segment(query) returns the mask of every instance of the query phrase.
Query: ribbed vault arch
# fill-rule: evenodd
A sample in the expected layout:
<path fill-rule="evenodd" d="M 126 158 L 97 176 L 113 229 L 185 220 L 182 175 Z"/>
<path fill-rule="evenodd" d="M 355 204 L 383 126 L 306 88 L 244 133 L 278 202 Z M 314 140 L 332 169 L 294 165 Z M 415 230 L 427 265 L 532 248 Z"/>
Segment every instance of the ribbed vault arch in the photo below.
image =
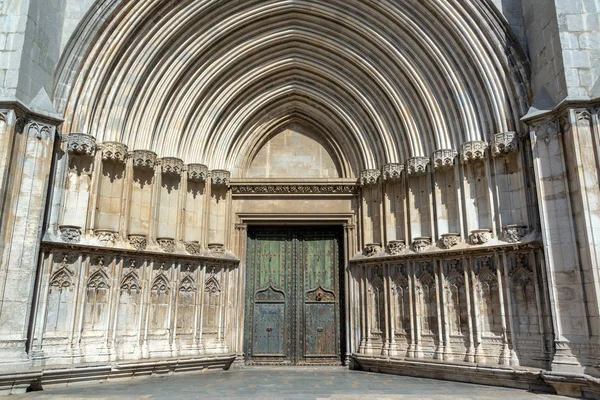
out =
<path fill-rule="evenodd" d="M 187 162 L 199 162 L 217 168 L 240 171 L 274 129 L 296 118 L 317 128 L 339 158 L 344 176 L 353 177 L 363 168 L 377 168 L 386 162 L 401 162 L 412 156 L 429 155 L 438 148 L 458 148 L 464 141 L 487 140 L 494 133 L 520 129 L 519 118 L 527 111 L 528 89 L 526 65 L 508 29 L 488 0 L 402 0 L 373 2 L 365 0 L 259 0 L 239 2 L 185 0 L 176 2 L 165 0 L 98 0 L 73 36 L 59 65 L 55 95 L 56 106 L 65 114 L 64 132 L 86 132 L 101 141 L 123 141 L 132 149 L 150 149 L 162 156 L 179 156 Z"/>

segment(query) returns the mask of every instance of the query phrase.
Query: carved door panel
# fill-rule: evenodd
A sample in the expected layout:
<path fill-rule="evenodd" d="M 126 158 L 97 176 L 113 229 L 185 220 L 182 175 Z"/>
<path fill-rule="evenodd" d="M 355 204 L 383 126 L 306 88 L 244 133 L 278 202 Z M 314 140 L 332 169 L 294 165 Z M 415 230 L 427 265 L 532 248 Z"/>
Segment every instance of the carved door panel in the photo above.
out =
<path fill-rule="evenodd" d="M 340 289 L 339 284 L 340 230 L 335 228 L 253 228 L 249 229 L 246 292 L 245 349 L 248 364 L 306 364 L 339 363 L 341 359 L 340 334 Z"/>

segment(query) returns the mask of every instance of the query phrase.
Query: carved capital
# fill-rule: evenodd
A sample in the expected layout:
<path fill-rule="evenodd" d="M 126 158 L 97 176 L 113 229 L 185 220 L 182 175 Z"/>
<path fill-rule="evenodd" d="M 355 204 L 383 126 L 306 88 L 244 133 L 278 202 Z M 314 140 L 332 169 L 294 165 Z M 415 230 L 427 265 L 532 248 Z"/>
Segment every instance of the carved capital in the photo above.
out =
<path fill-rule="evenodd" d="M 61 239 L 65 242 L 70 243 L 79 243 L 81 239 L 81 227 L 77 226 L 63 225 L 59 227 L 61 235 Z"/>
<path fill-rule="evenodd" d="M 144 235 L 133 235 L 133 234 L 128 236 L 128 239 L 131 246 L 135 249 L 139 251 L 145 250 L 147 246 L 147 237 Z"/>
<path fill-rule="evenodd" d="M 381 172 L 380 170 L 372 169 L 369 169 L 361 171 L 360 176 L 360 184 L 361 186 L 365 186 L 374 185 L 379 183 L 379 179 L 381 176 Z"/>
<path fill-rule="evenodd" d="M 192 255 L 199 255 L 203 249 L 198 241 L 190 241 L 184 243 L 185 248 L 188 253 Z"/>
<path fill-rule="evenodd" d="M 102 160 L 111 162 L 120 163 L 125 163 L 128 151 L 127 145 L 117 142 L 103 142 L 102 145 Z"/>
<path fill-rule="evenodd" d="M 165 157 L 160 160 L 161 168 L 162 173 L 166 175 L 180 176 L 183 171 L 184 165 L 183 161 L 181 159 L 173 157 Z"/>
<path fill-rule="evenodd" d="M 408 159 L 406 163 L 406 169 L 408 177 L 413 177 L 422 176 L 427 174 L 427 168 L 431 161 L 429 157 L 414 157 Z"/>
<path fill-rule="evenodd" d="M 200 164 L 188 164 L 187 168 L 187 172 L 188 180 L 195 182 L 202 182 L 207 180 L 209 175 L 208 167 L 204 165 Z"/>
<path fill-rule="evenodd" d="M 363 252 L 366 257 L 372 257 L 382 253 L 382 248 L 380 243 L 369 243 L 371 244 L 366 244 Z"/>
<path fill-rule="evenodd" d="M 471 244 L 476 245 L 480 245 L 488 243 L 491 239 L 491 231 L 488 229 L 480 229 L 478 230 L 473 230 L 470 235 L 469 240 Z"/>
<path fill-rule="evenodd" d="M 449 169 L 454 167 L 454 161 L 458 154 L 458 152 L 452 149 L 442 149 L 434 152 L 433 157 L 434 170 L 440 170 Z"/>
<path fill-rule="evenodd" d="M 70 133 L 67 137 L 67 151 L 71 154 L 77 155 L 94 156 L 96 148 L 96 141 L 94 137 L 83 133 Z"/>
<path fill-rule="evenodd" d="M 495 157 L 504 156 L 510 153 L 519 151 L 519 146 L 518 135 L 515 131 L 501 133 L 494 134 L 492 138 L 491 149 L 492 155 Z"/>
<path fill-rule="evenodd" d="M 503 237 L 504 241 L 511 243 L 517 243 L 521 241 L 527 235 L 528 231 L 527 226 L 511 225 L 507 225 L 502 228 Z"/>
<path fill-rule="evenodd" d="M 237 223 L 235 226 L 236 230 L 243 232 L 247 231 L 248 226 L 246 225 L 248 224 L 241 223 Z"/>
<path fill-rule="evenodd" d="M 393 256 L 399 255 L 403 253 L 407 248 L 407 246 L 405 240 L 393 240 L 388 243 L 388 253 Z"/>
<path fill-rule="evenodd" d="M 135 150 L 129 153 L 132 160 L 132 164 L 134 168 L 142 169 L 147 170 L 154 170 L 156 163 L 157 159 L 157 155 L 153 152 L 148 150 Z"/>
<path fill-rule="evenodd" d="M 460 235 L 455 233 L 446 233 L 448 234 L 443 234 L 440 240 L 440 247 L 444 249 L 450 249 L 455 246 L 460 242 Z"/>
<path fill-rule="evenodd" d="M 171 238 L 157 238 L 157 242 L 158 244 L 164 252 L 170 253 L 174 252 L 175 248 L 175 240 Z"/>
<path fill-rule="evenodd" d="M 225 247 L 223 244 L 219 243 L 208 243 L 208 248 L 210 252 L 213 257 L 222 257 L 225 253 Z"/>
<path fill-rule="evenodd" d="M 430 237 L 418 237 L 413 239 L 412 246 L 413 250 L 417 253 L 421 253 L 425 251 L 426 249 L 432 245 Z"/>
<path fill-rule="evenodd" d="M 485 154 L 488 148 L 487 142 L 483 141 L 474 141 L 470 142 L 467 142 L 462 145 L 460 153 L 461 155 L 461 159 L 463 164 L 476 161 L 480 161 L 485 160 Z"/>
<path fill-rule="evenodd" d="M 230 181 L 231 175 L 229 171 L 221 170 L 212 170 L 210 173 L 211 177 L 211 181 L 213 185 L 229 187 L 230 185 Z"/>
<path fill-rule="evenodd" d="M 382 170 L 383 182 L 400 180 L 405 169 L 405 165 L 398 163 L 390 163 L 383 166 Z"/>
<path fill-rule="evenodd" d="M 97 240 L 105 246 L 114 246 L 115 242 L 117 238 L 117 233 L 113 231 L 105 230 L 97 230 L 94 232 Z"/>

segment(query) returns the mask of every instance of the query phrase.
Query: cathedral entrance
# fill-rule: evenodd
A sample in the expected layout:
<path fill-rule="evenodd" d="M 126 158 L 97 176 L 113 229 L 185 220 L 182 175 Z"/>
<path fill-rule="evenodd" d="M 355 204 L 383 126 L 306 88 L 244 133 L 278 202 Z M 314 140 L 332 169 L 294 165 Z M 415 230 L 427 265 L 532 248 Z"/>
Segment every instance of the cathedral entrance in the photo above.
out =
<path fill-rule="evenodd" d="M 343 238 L 342 227 L 250 227 L 248 231 L 248 250 L 246 283 L 245 348 L 246 360 L 248 364 L 306 365 L 317 364 L 339 364 L 345 351 L 341 321 L 344 317 L 343 306 L 343 273 L 340 267 Z"/>

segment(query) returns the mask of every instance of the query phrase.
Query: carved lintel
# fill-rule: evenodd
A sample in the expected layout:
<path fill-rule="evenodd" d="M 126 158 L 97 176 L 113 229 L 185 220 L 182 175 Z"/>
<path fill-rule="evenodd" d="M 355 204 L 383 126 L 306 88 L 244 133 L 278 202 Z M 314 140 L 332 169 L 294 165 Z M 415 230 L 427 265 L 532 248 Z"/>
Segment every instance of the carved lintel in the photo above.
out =
<path fill-rule="evenodd" d="M 455 246 L 460 242 L 460 235 L 456 233 L 449 233 L 441 235 L 440 243 L 440 247 L 444 249 L 450 249 Z"/>
<path fill-rule="evenodd" d="M 495 157 L 504 156 L 510 153 L 519 151 L 519 146 L 518 135 L 515 131 L 501 133 L 494 134 L 492 138 L 491 149 L 492 155 Z"/>
<path fill-rule="evenodd" d="M 441 149 L 434 152 L 433 157 L 434 170 L 440 170 L 449 169 L 454 167 L 454 162 L 458 154 L 457 150 L 449 149 Z"/>
<path fill-rule="evenodd" d="M 189 241 L 184 243 L 185 248 L 188 253 L 192 255 L 198 255 L 202 252 L 202 248 L 199 242 L 197 241 Z"/>
<path fill-rule="evenodd" d="M 473 230 L 470 235 L 469 240 L 471 244 L 476 245 L 480 245 L 488 243 L 491 239 L 491 231 L 488 229 L 480 229 L 478 230 Z"/>
<path fill-rule="evenodd" d="M 414 251 L 417 253 L 421 253 L 425 251 L 426 249 L 432 245 L 430 237 L 415 237 L 412 243 L 413 252 Z"/>
<path fill-rule="evenodd" d="M 390 255 L 394 256 L 402 254 L 407 248 L 407 246 L 405 240 L 393 240 L 388 242 L 388 251 Z"/>
<path fill-rule="evenodd" d="M 153 152 L 148 150 L 135 150 L 129 153 L 132 160 L 132 164 L 134 168 L 146 170 L 154 170 L 156 163 L 157 159 L 157 155 Z"/>
<path fill-rule="evenodd" d="M 231 175 L 229 171 L 221 170 L 212 170 L 210 173 L 212 185 L 221 186 L 229 187 L 230 183 Z"/>
<path fill-rule="evenodd" d="M 364 250 L 364 255 L 367 257 L 372 257 L 382 253 L 382 248 L 380 243 L 369 243 L 371 244 L 366 244 Z"/>
<path fill-rule="evenodd" d="M 426 175 L 428 171 L 428 166 L 431 161 L 429 157 L 411 157 L 406 162 L 406 172 L 409 177 L 416 177 Z"/>
<path fill-rule="evenodd" d="M 217 257 L 222 257 L 225 253 L 225 247 L 223 244 L 219 243 L 208 243 L 208 248 L 212 256 Z"/>
<path fill-rule="evenodd" d="M 504 241 L 511 243 L 518 243 L 526 236 L 528 232 L 528 226 L 512 225 L 507 225 L 502 228 L 503 236 Z"/>
<path fill-rule="evenodd" d="M 200 164 L 188 164 L 187 169 L 187 174 L 188 180 L 195 182 L 202 182 L 208 180 L 209 174 L 208 167 L 204 165 Z"/>
<path fill-rule="evenodd" d="M 71 154 L 77 155 L 94 156 L 96 148 L 96 141 L 94 137 L 83 133 L 70 133 L 67 137 L 67 151 Z"/>
<path fill-rule="evenodd" d="M 95 233 L 97 240 L 105 246 L 114 246 L 116 240 L 118 236 L 116 232 L 108 230 L 96 230 Z"/>
<path fill-rule="evenodd" d="M 384 182 L 400 180 L 405 169 L 405 165 L 398 163 L 390 163 L 384 165 L 382 169 L 382 174 Z"/>
<path fill-rule="evenodd" d="M 125 163 L 127 156 L 128 152 L 128 148 L 125 144 L 118 142 L 103 142 L 101 146 L 102 148 L 102 157 L 103 161 L 113 162 L 118 163 Z"/>
<path fill-rule="evenodd" d="M 77 226 L 65 225 L 59 227 L 61 235 L 61 239 L 65 242 L 70 243 L 79 243 L 81 239 L 81 227 Z"/>
<path fill-rule="evenodd" d="M 485 155 L 488 148 L 487 142 L 483 141 L 471 141 L 463 144 L 461 148 L 461 159 L 463 164 L 464 164 L 476 161 L 481 161 L 485 160 Z"/>
<path fill-rule="evenodd" d="M 178 158 L 172 157 L 165 157 L 160 160 L 162 173 L 166 175 L 181 176 L 182 172 L 183 172 L 184 164 L 182 160 Z"/>
<path fill-rule="evenodd" d="M 361 186 L 365 186 L 374 185 L 378 184 L 381 176 L 381 171 L 376 169 L 368 169 L 361 171 L 359 181 Z"/>
<path fill-rule="evenodd" d="M 157 238 L 157 242 L 158 244 L 164 252 L 170 253 L 174 252 L 175 248 L 175 240 L 172 238 Z"/>
<path fill-rule="evenodd" d="M 134 248 L 139 251 L 145 250 L 147 246 L 147 237 L 144 235 L 137 235 L 133 234 L 128 236 L 128 238 L 130 245 Z"/>

